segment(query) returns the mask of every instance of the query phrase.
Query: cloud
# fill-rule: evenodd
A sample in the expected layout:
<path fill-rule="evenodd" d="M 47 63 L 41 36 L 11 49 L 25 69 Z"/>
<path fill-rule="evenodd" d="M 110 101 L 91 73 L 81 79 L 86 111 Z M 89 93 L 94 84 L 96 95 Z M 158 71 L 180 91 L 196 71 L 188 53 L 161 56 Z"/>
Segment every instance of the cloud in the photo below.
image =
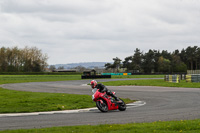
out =
<path fill-rule="evenodd" d="M 199 26 L 200 20 L 200 2 L 197 0 L 186 1 L 188 0 L 179 0 L 175 1 L 171 0 L 151 0 L 147 1 L 141 0 L 128 0 L 124 1 L 118 0 L 72 0 L 74 1 L 66 0 L 17 0 L 2 0 L 0 3 L 0 46 L 16 46 L 23 47 L 27 45 L 30 46 L 35 46 L 41 49 L 50 56 L 49 64 L 89 61 L 111 61 L 116 56 L 122 59 L 133 54 L 134 50 L 138 47 L 142 51 L 147 51 L 150 49 L 156 49 L 174 51 L 172 50 L 185 48 L 190 45 L 198 45 L 200 42 L 199 38 L 200 34 L 200 30 Z"/>
<path fill-rule="evenodd" d="M 17 0 L 19 1 L 11 0 L 4 0 L 4 2 L 2 2 L 2 10 L 6 12 L 13 13 L 45 13 L 50 14 L 48 13 L 53 13 L 58 14 L 56 13 L 63 14 L 75 14 L 84 15 L 84 16 L 88 14 L 96 14 L 105 10 L 109 10 L 108 5 L 103 3 L 106 1 L 88 0 L 83 1 L 81 0 L 70 1 L 68 0 L 57 0 L 59 1 L 51 0 L 28 0 L 30 1 L 24 0 Z"/>

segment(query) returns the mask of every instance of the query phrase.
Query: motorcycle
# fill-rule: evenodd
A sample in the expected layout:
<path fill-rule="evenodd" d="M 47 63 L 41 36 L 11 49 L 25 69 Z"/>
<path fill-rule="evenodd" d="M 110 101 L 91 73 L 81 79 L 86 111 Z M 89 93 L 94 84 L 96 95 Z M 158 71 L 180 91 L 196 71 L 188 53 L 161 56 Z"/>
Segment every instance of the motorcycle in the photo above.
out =
<path fill-rule="evenodd" d="M 102 112 L 108 112 L 110 110 L 117 110 L 117 109 L 121 111 L 125 111 L 126 109 L 126 105 L 125 103 L 121 98 L 120 101 L 117 101 L 112 97 L 106 94 L 106 92 L 100 92 L 98 88 L 97 90 L 96 88 L 92 90 L 93 94 L 92 96 L 92 100 L 96 102 L 96 105 L 98 109 Z M 114 94 L 115 96 L 115 92 L 111 92 Z"/>

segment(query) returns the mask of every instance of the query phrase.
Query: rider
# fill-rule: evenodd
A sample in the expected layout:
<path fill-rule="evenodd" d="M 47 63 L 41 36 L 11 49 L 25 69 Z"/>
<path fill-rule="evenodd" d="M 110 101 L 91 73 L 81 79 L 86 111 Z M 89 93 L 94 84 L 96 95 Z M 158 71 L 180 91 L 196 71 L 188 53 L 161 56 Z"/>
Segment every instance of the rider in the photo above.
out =
<path fill-rule="evenodd" d="M 106 94 L 113 97 L 116 101 L 120 101 L 120 99 L 119 99 L 109 90 L 102 84 L 101 83 L 97 83 L 97 81 L 96 80 L 92 80 L 90 83 L 90 84 L 93 90 L 95 88 L 99 89 L 100 92 L 106 92 Z"/>

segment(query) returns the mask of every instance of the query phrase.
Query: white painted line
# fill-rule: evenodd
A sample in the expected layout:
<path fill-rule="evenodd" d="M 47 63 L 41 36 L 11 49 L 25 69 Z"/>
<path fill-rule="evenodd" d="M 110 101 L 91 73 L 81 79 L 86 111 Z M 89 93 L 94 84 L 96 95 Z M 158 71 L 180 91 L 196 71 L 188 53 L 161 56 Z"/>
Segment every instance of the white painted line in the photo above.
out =
<path fill-rule="evenodd" d="M 38 115 L 45 115 L 50 114 L 54 114 L 54 112 L 38 112 Z"/>
<path fill-rule="evenodd" d="M 128 104 L 127 103 L 127 108 L 130 108 L 143 106 L 147 103 L 143 101 L 136 101 L 136 102 Z"/>
<path fill-rule="evenodd" d="M 146 104 L 146 102 L 142 101 L 136 101 L 136 102 L 128 104 L 126 105 L 129 106 L 142 106 Z"/>
<path fill-rule="evenodd" d="M 80 86 L 89 86 L 87 84 L 83 84 Z"/>

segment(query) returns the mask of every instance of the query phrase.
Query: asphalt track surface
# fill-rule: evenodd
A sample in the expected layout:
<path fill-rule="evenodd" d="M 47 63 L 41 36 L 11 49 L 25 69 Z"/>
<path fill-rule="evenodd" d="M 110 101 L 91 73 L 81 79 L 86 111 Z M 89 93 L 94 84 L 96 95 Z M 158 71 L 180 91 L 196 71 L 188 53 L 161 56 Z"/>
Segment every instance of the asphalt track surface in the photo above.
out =
<path fill-rule="evenodd" d="M 133 108 L 129 108 L 125 111 L 111 111 L 107 113 L 102 113 L 98 110 L 94 110 L 79 112 L 66 113 L 44 114 L 36 115 L 4 117 L 0 117 L 0 130 L 13 129 L 17 129 L 38 128 L 60 126 L 80 125 L 84 125 L 111 124 L 121 124 L 126 123 L 145 122 L 162 121 L 177 120 L 181 120 L 200 119 L 200 88 L 181 88 L 159 87 L 135 86 L 126 86 L 114 87 L 110 86 L 109 89 L 117 92 L 118 97 L 134 99 L 144 101 L 147 103 L 143 106 Z M 9 89 L 24 91 L 39 92 L 61 93 L 80 94 L 85 94 L 92 95 L 91 88 L 86 85 L 90 80 L 81 80 L 79 81 L 68 81 L 46 82 L 23 83 L 2 85 L 0 86 Z M 99 80 L 101 82 L 108 80 Z"/>

